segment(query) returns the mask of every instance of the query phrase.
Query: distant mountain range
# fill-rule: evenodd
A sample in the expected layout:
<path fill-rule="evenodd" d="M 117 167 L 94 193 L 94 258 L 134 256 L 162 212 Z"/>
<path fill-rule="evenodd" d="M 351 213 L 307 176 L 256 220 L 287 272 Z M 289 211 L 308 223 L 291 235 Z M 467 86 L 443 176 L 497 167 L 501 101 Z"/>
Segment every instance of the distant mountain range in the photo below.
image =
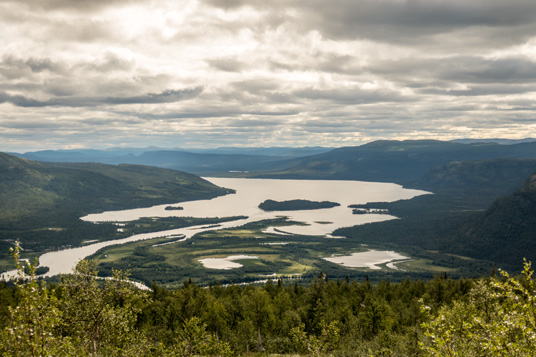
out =
<path fill-rule="evenodd" d="M 30 152 L 15 155 L 33 160 L 56 162 L 97 162 L 109 164 L 133 164 L 154 166 L 179 170 L 201 175 L 225 175 L 276 178 L 323 179 L 342 179 L 392 182 L 407 184 L 428 173 L 431 169 L 453 162 L 461 162 L 510 158 L 527 159 L 536 158 L 536 141 L 526 139 L 520 142 L 509 141 L 507 145 L 470 139 L 466 139 L 467 143 L 426 140 L 402 141 L 378 141 L 360 146 L 333 149 L 324 147 L 296 148 L 223 148 L 202 150 L 164 149 L 153 147 L 144 149 L 128 148 L 117 148 L 106 150 L 67 150 Z"/>
<path fill-rule="evenodd" d="M 13 153 L 13 155 L 31 160 L 51 162 L 96 162 L 108 164 L 132 164 L 147 165 L 165 168 L 169 168 L 199 174 L 219 174 L 240 171 L 258 171 L 281 166 L 270 164 L 300 157 L 319 154 L 332 150 L 331 148 L 317 147 L 291 148 L 282 147 L 262 148 L 235 148 L 231 147 L 211 149 L 165 149 L 154 147 L 144 149 L 136 148 L 116 148 L 105 150 L 79 149 L 71 150 L 48 150 L 22 153 Z"/>
<path fill-rule="evenodd" d="M 425 140 L 413 141 L 378 141 L 356 147 L 348 147 L 336 149 L 322 154 L 289 160 L 281 163 L 280 168 L 256 174 L 256 176 L 268 178 L 327 179 L 339 179 L 390 182 L 408 184 L 429 173 L 434 168 L 454 162 L 462 162 L 501 159 L 529 159 L 536 158 L 536 142 L 531 142 L 508 145 L 504 145 L 493 143 L 480 143 L 464 144 L 452 142 Z"/>
<path fill-rule="evenodd" d="M 212 175 L 250 177 L 308 179 L 358 180 L 399 183 L 408 187 L 423 189 L 436 193 L 405 201 L 371 204 L 373 208 L 385 208 L 402 219 L 382 223 L 347 228 L 335 233 L 368 243 L 387 244 L 439 251 L 507 264 L 520 264 L 523 256 L 536 261 L 536 141 L 502 144 L 481 141 L 467 143 L 426 140 L 409 141 L 379 141 L 360 146 L 335 149 L 319 148 L 222 149 L 192 152 L 154 148 L 137 149 L 42 151 L 18 155 L 44 161 L 72 161 L 68 163 L 31 161 L 0 153 L 0 239 L 17 236 L 22 226 L 40 228 L 46 220 L 49 225 L 69 218 L 74 222 L 82 213 L 99 209 L 114 209 L 216 196 L 227 192 L 195 176 L 175 171 L 131 164 L 150 165 Z M 117 166 L 76 161 L 127 162 Z M 35 237 L 45 234 L 35 230 Z"/>
<path fill-rule="evenodd" d="M 495 138 L 493 139 L 461 139 L 451 140 L 454 142 L 469 144 L 470 143 L 495 143 L 499 144 L 508 145 L 528 142 L 532 142 L 536 141 L 536 138 L 514 139 L 505 139 Z"/>

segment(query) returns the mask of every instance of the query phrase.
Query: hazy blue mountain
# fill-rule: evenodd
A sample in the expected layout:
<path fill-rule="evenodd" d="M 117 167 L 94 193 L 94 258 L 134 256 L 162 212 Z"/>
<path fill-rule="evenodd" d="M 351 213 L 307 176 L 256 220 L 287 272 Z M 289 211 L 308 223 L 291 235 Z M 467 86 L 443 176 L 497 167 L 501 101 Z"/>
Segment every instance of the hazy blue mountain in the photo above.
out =
<path fill-rule="evenodd" d="M 273 167 L 274 163 L 283 161 L 280 157 L 274 156 L 249 155 L 233 154 L 205 154 L 177 151 L 152 151 L 143 153 L 139 156 L 131 158 L 130 163 L 149 165 L 165 168 L 169 168 L 199 174 L 209 174 L 250 171 L 257 170 L 262 170 Z"/>
<path fill-rule="evenodd" d="M 113 164 L 128 163 L 135 155 L 135 153 L 129 150 L 122 151 L 109 150 L 75 149 L 77 150 L 46 150 L 33 152 L 29 152 L 22 154 L 15 154 L 16 156 L 36 161 L 55 162 L 97 162 L 109 164 Z"/>
<path fill-rule="evenodd" d="M 270 147 L 266 148 L 246 147 L 243 148 L 239 147 L 220 147 L 222 148 L 210 149 L 184 149 L 184 151 L 195 153 L 225 154 L 257 155 L 266 156 L 275 156 L 285 158 L 295 158 L 321 154 L 333 150 L 333 148 L 321 147 L 301 147 L 297 148 L 289 147 Z"/>
<path fill-rule="evenodd" d="M 517 144 L 521 143 L 532 142 L 536 141 L 536 138 L 513 139 L 502 139 L 498 138 L 486 139 L 473 139 L 467 138 L 469 139 L 456 139 L 451 141 L 461 143 L 467 144 L 474 143 L 495 143 L 505 145 Z"/>
<path fill-rule="evenodd" d="M 78 149 L 72 150 L 49 150 L 23 153 L 14 155 L 32 160 L 51 162 L 96 162 L 108 164 L 134 164 L 154 166 L 165 168 L 170 168 L 200 174 L 224 174 L 233 171 L 257 171 L 271 169 L 282 165 L 267 165 L 279 161 L 283 162 L 289 159 L 326 152 L 332 149 L 319 147 L 291 148 L 284 147 L 262 148 L 238 148 L 228 147 L 212 149 L 165 149 L 154 147 L 147 148 L 113 148 L 105 150 Z"/>
<path fill-rule="evenodd" d="M 283 163 L 279 169 L 268 172 L 258 173 L 258 177 L 287 178 L 342 179 L 393 182 L 405 184 L 418 179 L 429 172 L 432 168 L 457 161 L 489 160 L 503 158 L 519 158 L 523 159 L 536 158 L 536 142 L 523 143 L 510 145 L 502 145 L 494 143 L 484 143 L 464 144 L 453 142 L 426 140 L 417 140 L 413 141 L 378 141 L 356 147 L 347 147 L 336 149 L 326 153 L 287 161 Z"/>
<path fill-rule="evenodd" d="M 507 158 L 529 159 L 536 158 L 536 142 L 528 142 L 505 145 L 487 142 L 464 143 L 427 140 L 415 140 L 413 141 L 378 141 L 355 147 L 346 147 L 330 150 L 326 148 L 224 148 L 201 150 L 191 152 L 178 149 L 164 150 L 154 147 L 142 149 L 120 148 L 105 150 L 72 150 L 42 151 L 22 154 L 18 156 L 41 161 L 70 162 L 98 162 L 110 164 L 136 164 L 170 168 L 202 175 L 238 175 L 242 174 L 259 177 L 276 178 L 321 179 L 342 179 L 393 182 L 408 184 L 420 178 L 434 168 L 454 162 L 480 161 Z M 319 154 L 296 158 L 292 155 L 301 155 L 318 151 L 325 151 Z"/>

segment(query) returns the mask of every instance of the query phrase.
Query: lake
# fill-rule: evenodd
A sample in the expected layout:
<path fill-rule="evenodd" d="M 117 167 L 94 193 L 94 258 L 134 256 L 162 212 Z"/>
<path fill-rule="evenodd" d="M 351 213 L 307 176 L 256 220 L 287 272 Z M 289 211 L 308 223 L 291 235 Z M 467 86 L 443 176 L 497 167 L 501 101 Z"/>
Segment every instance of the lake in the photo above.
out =
<path fill-rule="evenodd" d="M 254 259 L 258 259 L 258 256 L 238 255 L 232 255 L 234 256 L 229 256 L 225 258 L 207 258 L 198 260 L 205 268 L 212 269 L 216 269 L 227 270 L 242 267 L 242 264 L 235 262 L 237 260 Z"/>
<path fill-rule="evenodd" d="M 383 251 L 369 250 L 369 251 L 353 253 L 346 256 L 337 256 L 326 258 L 324 258 L 325 260 L 349 267 L 360 268 L 367 268 L 377 270 L 382 269 L 379 265 L 387 263 L 391 264 L 390 268 L 397 270 L 394 262 L 406 261 L 410 258 L 393 251 Z"/>
<path fill-rule="evenodd" d="M 236 193 L 212 199 L 177 203 L 184 210 L 164 210 L 169 204 L 137 209 L 105 212 L 86 216 L 80 219 L 96 223 L 108 221 L 119 222 L 131 221 L 144 217 L 166 217 L 173 216 L 208 217 L 245 216 L 249 218 L 222 223 L 217 227 L 197 226 L 136 235 L 118 240 L 95 243 L 81 247 L 46 253 L 39 258 L 41 266 L 47 266 L 51 269 L 45 276 L 70 273 L 78 261 L 107 246 L 160 237 L 184 235 L 184 239 L 190 239 L 194 234 L 204 231 L 234 227 L 251 222 L 285 216 L 289 219 L 309 224 L 281 227 L 270 231 L 291 234 L 320 235 L 330 239 L 333 231 L 338 228 L 388 220 L 397 218 L 387 214 L 366 214 L 354 215 L 348 205 L 353 204 L 363 204 L 369 202 L 390 202 L 430 193 L 425 191 L 406 189 L 398 184 L 354 181 L 320 180 L 294 180 L 227 178 L 205 178 L 218 186 L 236 190 Z M 340 206 L 324 209 L 298 211 L 264 212 L 257 206 L 268 198 L 277 201 L 300 199 L 337 202 Z"/>
<path fill-rule="evenodd" d="M 309 223 L 305 226 L 300 225 L 284 227 L 282 230 L 288 233 L 311 235 L 328 235 L 336 229 L 360 224 L 383 221 L 397 218 L 390 215 L 378 214 L 354 215 L 348 205 L 355 204 L 363 204 L 369 202 L 390 202 L 402 199 L 408 199 L 428 192 L 418 190 L 406 189 L 397 184 L 353 181 L 319 180 L 288 180 L 266 179 L 222 178 L 205 178 L 211 182 L 219 186 L 236 190 L 236 194 L 232 194 L 211 199 L 179 203 L 183 210 L 164 210 L 168 205 L 162 205 L 146 208 L 118 211 L 111 211 L 98 214 L 94 214 L 81 218 L 87 221 L 96 222 L 112 221 L 117 222 L 131 221 L 144 217 L 167 217 L 171 216 L 196 217 L 218 217 L 243 215 L 249 217 L 248 221 L 257 221 L 265 219 L 270 219 L 280 216 L 287 216 L 292 220 Z M 297 199 L 304 199 L 314 201 L 327 201 L 338 202 L 340 206 L 326 209 L 293 211 L 279 211 L 263 212 L 257 205 L 268 199 L 279 201 Z"/>

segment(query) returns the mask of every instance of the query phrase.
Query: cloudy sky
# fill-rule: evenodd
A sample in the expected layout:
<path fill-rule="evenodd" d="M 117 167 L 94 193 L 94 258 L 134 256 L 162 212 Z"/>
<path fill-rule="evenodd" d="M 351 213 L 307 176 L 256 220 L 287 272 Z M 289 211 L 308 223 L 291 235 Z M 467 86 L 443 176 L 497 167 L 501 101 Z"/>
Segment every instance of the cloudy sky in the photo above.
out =
<path fill-rule="evenodd" d="M 536 0 L 177 0 L 173 1 L 141 0 L 0 0 L 0 151 L 26 151 L 48 149 L 164 146 L 168 147 L 265 146 L 351 146 L 381 139 L 523 138 L 536 136 Z"/>

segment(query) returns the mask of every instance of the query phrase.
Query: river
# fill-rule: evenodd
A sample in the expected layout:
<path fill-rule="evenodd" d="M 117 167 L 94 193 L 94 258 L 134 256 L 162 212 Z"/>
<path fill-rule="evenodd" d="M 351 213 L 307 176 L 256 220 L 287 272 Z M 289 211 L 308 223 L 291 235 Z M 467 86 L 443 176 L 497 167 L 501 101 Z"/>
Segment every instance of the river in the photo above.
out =
<path fill-rule="evenodd" d="M 208 217 L 245 216 L 249 218 L 222 223 L 217 227 L 197 226 L 136 235 L 122 239 L 91 244 L 80 247 L 45 253 L 39 257 L 40 266 L 50 267 L 45 276 L 70 273 L 78 261 L 107 246 L 135 241 L 182 234 L 186 240 L 198 232 L 239 226 L 251 222 L 285 216 L 289 219 L 309 224 L 282 227 L 278 228 L 289 234 L 321 235 L 327 238 L 334 238 L 329 234 L 338 228 L 373 222 L 378 222 L 397 218 L 387 214 L 370 214 L 354 215 L 348 205 L 353 204 L 363 204 L 369 202 L 390 202 L 403 199 L 408 199 L 428 192 L 418 190 L 406 189 L 397 184 L 355 181 L 317 180 L 293 180 L 226 178 L 205 178 L 218 186 L 236 190 L 236 193 L 212 199 L 177 203 L 184 210 L 164 210 L 169 204 L 129 210 L 111 211 L 85 216 L 80 219 L 96 223 L 108 221 L 119 222 L 131 221 L 143 217 L 164 217 L 175 216 Z M 267 199 L 272 199 L 278 201 L 300 199 L 337 202 L 340 206 L 324 209 L 300 211 L 264 212 L 257 206 Z"/>

